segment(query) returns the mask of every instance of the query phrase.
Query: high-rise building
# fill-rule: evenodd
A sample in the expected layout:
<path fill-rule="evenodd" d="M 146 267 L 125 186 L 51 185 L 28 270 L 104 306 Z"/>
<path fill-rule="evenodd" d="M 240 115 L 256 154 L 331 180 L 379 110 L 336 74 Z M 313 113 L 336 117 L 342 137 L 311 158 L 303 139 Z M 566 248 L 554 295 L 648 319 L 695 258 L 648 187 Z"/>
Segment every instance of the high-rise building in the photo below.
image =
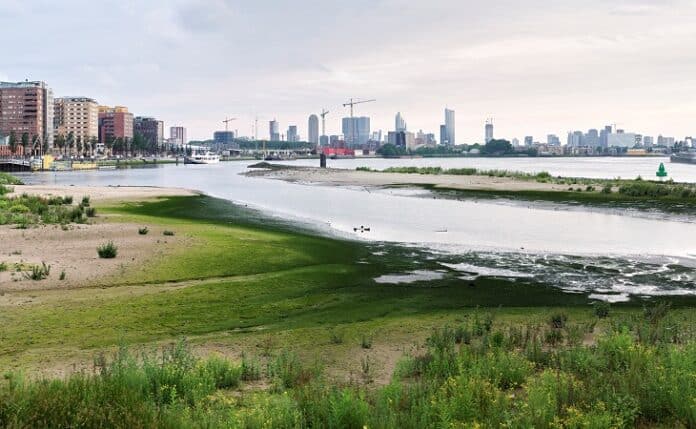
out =
<path fill-rule="evenodd" d="M 329 144 L 329 136 L 323 135 L 321 136 L 320 137 L 320 145 L 323 146 L 328 146 Z"/>
<path fill-rule="evenodd" d="M 139 134 L 145 141 L 147 147 L 153 150 L 161 148 L 164 143 L 164 122 L 151 117 L 135 117 L 133 124 L 133 135 Z"/>
<path fill-rule="evenodd" d="M 287 136 L 286 140 L 289 142 L 295 142 L 299 141 L 299 136 L 297 132 L 297 126 L 295 125 L 289 125 L 287 132 Z"/>
<path fill-rule="evenodd" d="M 520 142 L 518 138 L 513 138 L 511 141 L 512 146 L 514 147 L 518 147 Z M 560 140 L 559 139 L 558 144 L 560 144 Z M 558 137 L 555 138 L 558 139 Z"/>
<path fill-rule="evenodd" d="M 134 118 L 132 113 L 128 112 L 127 107 L 119 106 L 112 107 L 104 106 L 99 106 L 99 142 L 104 143 L 120 138 L 129 140 L 133 138 L 133 132 Z"/>
<path fill-rule="evenodd" d="M 532 146 L 533 144 L 533 136 L 525 136 L 524 141 L 524 145 L 528 147 Z"/>
<path fill-rule="evenodd" d="M 644 136 L 643 139 L 643 146 L 646 148 L 652 148 L 654 145 L 654 138 L 651 136 Z"/>
<path fill-rule="evenodd" d="M 578 147 L 585 146 L 584 141 L 584 134 L 580 131 L 574 131 L 572 132 L 568 132 L 567 145 L 573 147 Z"/>
<path fill-rule="evenodd" d="M 547 137 L 547 144 L 553 146 L 560 146 L 560 140 L 558 136 L 554 134 L 548 134 Z"/>
<path fill-rule="evenodd" d="M 319 144 L 319 120 L 317 115 L 313 114 L 309 116 L 308 123 L 308 141 L 313 144 Z"/>
<path fill-rule="evenodd" d="M 235 139 L 235 135 L 233 131 L 216 131 L 213 135 L 213 140 L 216 145 L 222 145 L 227 146 L 235 144 L 234 139 Z"/>
<path fill-rule="evenodd" d="M 494 128 L 492 119 L 490 119 L 486 121 L 485 128 L 485 143 L 487 143 L 494 139 Z"/>
<path fill-rule="evenodd" d="M 371 133 L 371 141 L 376 142 L 381 142 L 382 140 L 382 130 L 378 130 Z"/>
<path fill-rule="evenodd" d="M 608 138 L 609 134 L 611 134 L 613 130 L 613 126 L 607 125 L 600 131 L 599 136 L 599 146 L 604 147 L 604 148 L 608 147 Z"/>
<path fill-rule="evenodd" d="M 588 147 L 595 148 L 601 145 L 600 142 L 600 136 L 598 130 L 594 129 L 589 129 L 587 133 L 583 137 L 583 144 Z"/>
<path fill-rule="evenodd" d="M 675 138 L 673 137 L 667 137 L 660 135 L 659 135 L 657 139 L 657 146 L 667 147 L 671 147 L 674 146 L 675 142 Z"/>
<path fill-rule="evenodd" d="M 24 82 L 0 82 L 0 137 L 8 136 L 14 132 L 19 142 L 22 135 L 26 133 L 31 141 L 40 140 L 42 145 L 46 144 L 49 148 L 53 148 L 54 108 L 53 92 L 43 81 L 26 81 Z"/>
<path fill-rule="evenodd" d="M 54 134 L 65 136 L 72 134 L 74 138 L 86 143 L 93 139 L 98 139 L 98 104 L 95 100 L 85 97 L 61 97 L 54 100 Z"/>
<path fill-rule="evenodd" d="M 186 128 L 179 126 L 170 127 L 170 144 L 172 145 L 181 147 L 187 144 Z"/>
<path fill-rule="evenodd" d="M 455 111 L 445 108 L 445 123 L 447 138 L 447 144 L 452 145 L 456 145 L 455 134 Z"/>
<path fill-rule="evenodd" d="M 400 112 L 399 111 L 396 115 L 395 120 L 395 131 L 399 132 L 402 131 L 406 131 L 407 129 L 407 125 Z"/>
<path fill-rule="evenodd" d="M 279 125 L 278 121 L 274 119 L 274 120 L 270 121 L 269 124 L 269 140 L 272 141 L 280 141 Z"/>
<path fill-rule="evenodd" d="M 447 144 L 447 132 L 446 125 L 442 124 L 444 125 L 440 125 L 440 144 L 444 145 Z"/>
<path fill-rule="evenodd" d="M 617 130 L 617 132 L 608 134 L 607 138 L 608 142 L 608 147 L 614 147 L 633 148 L 636 143 L 636 133 L 627 133 L 622 130 Z"/>
<path fill-rule="evenodd" d="M 347 117 L 342 119 L 342 131 L 345 138 L 345 141 L 348 147 L 353 147 L 366 144 L 370 137 L 370 117 Z"/>

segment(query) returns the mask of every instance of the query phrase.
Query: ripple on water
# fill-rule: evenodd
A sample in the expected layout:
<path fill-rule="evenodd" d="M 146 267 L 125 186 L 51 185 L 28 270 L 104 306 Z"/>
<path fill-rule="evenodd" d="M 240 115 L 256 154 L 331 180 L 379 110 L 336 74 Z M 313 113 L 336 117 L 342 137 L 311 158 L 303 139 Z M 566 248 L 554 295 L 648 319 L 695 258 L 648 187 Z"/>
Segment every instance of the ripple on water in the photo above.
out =
<path fill-rule="evenodd" d="M 382 275 L 374 279 L 376 283 L 387 284 L 406 284 L 421 281 L 426 281 L 439 280 L 444 277 L 445 273 L 440 271 L 420 270 L 415 270 L 407 273 Z"/>

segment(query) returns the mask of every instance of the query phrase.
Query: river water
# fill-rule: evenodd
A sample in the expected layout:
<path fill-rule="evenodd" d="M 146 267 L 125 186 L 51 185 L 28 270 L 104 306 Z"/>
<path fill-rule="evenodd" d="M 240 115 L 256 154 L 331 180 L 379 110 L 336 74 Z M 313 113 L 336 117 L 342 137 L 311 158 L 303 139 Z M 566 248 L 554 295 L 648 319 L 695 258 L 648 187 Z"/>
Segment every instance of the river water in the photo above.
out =
<path fill-rule="evenodd" d="M 463 278 L 482 276 L 525 278 L 550 284 L 568 291 L 589 291 L 598 299 L 622 301 L 634 296 L 670 295 L 696 295 L 696 220 L 663 213 L 636 216 L 609 209 L 570 208 L 562 205 L 494 201 L 441 199 L 421 189 L 368 189 L 363 187 L 306 185 L 240 175 L 254 162 L 228 162 L 209 166 L 169 165 L 154 168 L 29 174 L 22 177 L 26 183 L 44 184 L 169 186 L 189 188 L 259 209 L 270 215 L 309 225 L 321 232 L 376 242 L 395 242 L 424 251 L 446 271 L 458 273 Z M 663 158 L 560 158 L 552 159 L 466 158 L 431 159 L 358 159 L 329 161 L 331 168 L 352 168 L 364 166 L 380 169 L 392 166 L 440 166 L 444 168 L 473 167 L 483 169 L 503 169 L 530 172 L 549 171 L 552 175 L 612 178 L 652 177 Z M 674 180 L 696 182 L 696 166 L 665 164 Z M 317 160 L 293 161 L 297 165 L 317 165 Z M 369 226 L 370 232 L 355 232 L 354 227 Z"/>

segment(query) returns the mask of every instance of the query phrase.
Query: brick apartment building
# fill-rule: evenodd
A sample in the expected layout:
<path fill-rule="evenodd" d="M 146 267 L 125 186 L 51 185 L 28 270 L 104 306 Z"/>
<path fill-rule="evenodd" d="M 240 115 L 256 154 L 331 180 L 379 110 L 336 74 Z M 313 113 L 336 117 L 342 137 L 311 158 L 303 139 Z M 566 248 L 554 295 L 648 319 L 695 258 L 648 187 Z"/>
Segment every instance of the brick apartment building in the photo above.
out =
<path fill-rule="evenodd" d="M 110 139 L 114 140 L 120 138 L 129 140 L 133 138 L 133 130 L 134 118 L 132 113 L 129 113 L 127 108 L 122 106 L 109 107 L 107 106 L 99 106 L 98 111 L 98 135 L 100 143 L 106 143 Z"/>
<path fill-rule="evenodd" d="M 0 82 L 0 141 L 4 141 L 13 131 L 18 142 L 21 141 L 21 137 L 25 132 L 32 143 L 35 138 L 40 140 L 41 144 L 47 143 L 48 148 L 53 148 L 53 91 L 42 81 L 26 81 L 24 82 Z"/>

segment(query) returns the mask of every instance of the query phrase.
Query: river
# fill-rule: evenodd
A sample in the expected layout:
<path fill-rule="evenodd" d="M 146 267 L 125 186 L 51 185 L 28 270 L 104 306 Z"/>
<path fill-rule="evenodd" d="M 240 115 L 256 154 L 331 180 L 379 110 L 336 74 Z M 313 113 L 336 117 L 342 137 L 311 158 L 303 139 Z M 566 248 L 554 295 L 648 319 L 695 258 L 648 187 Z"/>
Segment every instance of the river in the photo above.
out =
<path fill-rule="evenodd" d="M 262 178 L 252 178 L 241 175 L 252 162 L 227 162 L 209 166 L 167 165 L 155 168 L 25 174 L 21 177 L 29 184 L 130 185 L 184 187 L 260 209 L 268 214 L 309 225 L 322 233 L 336 234 L 373 242 L 396 242 L 428 252 L 428 258 L 438 260 L 444 270 L 459 271 L 464 279 L 479 275 L 499 277 L 530 278 L 571 291 L 591 291 L 596 298 L 617 301 L 627 300 L 632 296 L 669 295 L 696 295 L 696 222 L 661 213 L 650 216 L 631 216 L 612 210 L 567 208 L 561 205 L 470 200 L 461 201 L 437 198 L 419 189 L 375 189 L 297 184 Z M 499 158 L 458 158 L 424 159 L 357 159 L 329 161 L 330 166 L 337 168 L 408 166 L 474 167 L 482 169 L 503 169 L 530 172 L 547 171 L 554 175 L 603 178 L 649 176 L 665 158 L 551 158 L 521 159 Z M 674 180 L 696 182 L 696 166 L 665 164 Z M 293 161 L 297 165 L 317 165 L 317 160 Z M 370 232 L 354 232 L 359 225 L 369 226 Z"/>

